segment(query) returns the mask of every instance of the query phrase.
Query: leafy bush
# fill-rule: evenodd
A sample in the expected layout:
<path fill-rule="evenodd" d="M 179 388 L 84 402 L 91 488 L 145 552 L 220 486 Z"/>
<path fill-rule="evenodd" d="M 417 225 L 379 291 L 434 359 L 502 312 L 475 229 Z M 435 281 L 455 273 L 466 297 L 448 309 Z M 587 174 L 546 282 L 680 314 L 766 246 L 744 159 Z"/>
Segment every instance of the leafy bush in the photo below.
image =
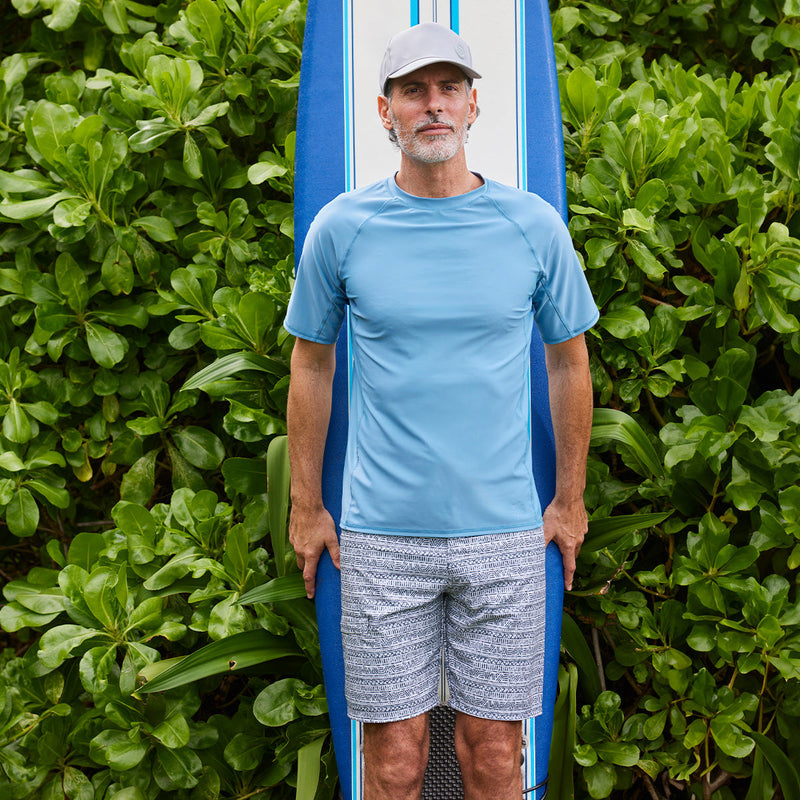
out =
<path fill-rule="evenodd" d="M 3 655 L 0 702 L 0 793 L 3 797 L 141 800 L 165 797 L 245 797 L 270 791 L 270 797 L 331 796 L 336 778 L 330 746 L 314 614 L 286 543 L 288 484 L 284 421 L 289 343 L 279 328 L 289 294 L 293 256 L 291 190 L 294 114 L 304 18 L 302 3 L 234 0 L 148 5 L 119 0 L 19 0 L 2 14 L 19 46 L 0 63 L 0 373 L 0 505 L 7 580 L 0 622 L 16 647 Z"/>
<path fill-rule="evenodd" d="M 593 377 L 600 405 L 633 415 L 646 441 L 618 435 L 617 419 L 597 416 L 587 495 L 594 524 L 604 523 L 609 533 L 583 550 L 579 571 L 582 577 L 567 607 L 593 646 L 578 662 L 583 705 L 577 724 L 580 783 L 592 798 L 647 793 L 649 797 L 755 798 L 800 796 L 800 749 L 791 733 L 800 715 L 800 620 L 796 571 L 800 563 L 797 472 L 800 437 L 800 226 L 798 208 L 800 140 L 795 122 L 800 111 L 797 58 L 800 6 L 793 2 L 644 2 L 595 4 L 563 1 L 553 14 L 566 140 L 571 228 L 603 315 L 590 337 Z M 672 513 L 648 531 L 613 530 L 616 514 Z"/>

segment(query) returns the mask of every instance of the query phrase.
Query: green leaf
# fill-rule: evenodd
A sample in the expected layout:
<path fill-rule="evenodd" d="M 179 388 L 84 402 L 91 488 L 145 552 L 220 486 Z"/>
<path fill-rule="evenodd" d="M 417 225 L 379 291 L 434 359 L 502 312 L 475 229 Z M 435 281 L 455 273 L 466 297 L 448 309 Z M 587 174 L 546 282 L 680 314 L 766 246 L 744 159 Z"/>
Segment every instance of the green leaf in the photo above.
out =
<path fill-rule="evenodd" d="M 583 775 L 586 781 L 590 796 L 596 800 L 608 797 L 613 790 L 616 784 L 616 769 L 612 765 L 602 762 L 598 762 L 592 766 L 588 767 L 583 770 Z"/>
<path fill-rule="evenodd" d="M 305 745 L 298 750 L 297 779 L 297 786 L 295 800 L 314 800 L 319 783 L 321 762 L 321 753 L 323 744 L 326 738 L 323 736 Z"/>
<path fill-rule="evenodd" d="M 93 358 L 100 366 L 109 368 L 122 361 L 127 351 L 127 341 L 118 334 L 99 324 L 87 321 L 85 325 L 88 347 Z"/>
<path fill-rule="evenodd" d="M 247 174 L 249 181 L 253 184 L 258 185 L 271 178 L 278 177 L 285 175 L 288 171 L 286 166 L 279 164 L 263 162 L 259 162 L 249 167 Z"/>
<path fill-rule="evenodd" d="M 45 24 L 53 30 L 60 31 L 66 30 L 74 24 L 77 18 L 81 5 L 80 0 L 55 0 L 51 6 L 54 9 L 52 13 L 44 17 Z"/>
<path fill-rule="evenodd" d="M 129 140 L 130 149 L 134 152 L 141 153 L 148 152 L 158 147 L 179 131 L 178 127 L 172 123 L 159 120 L 137 120 L 137 126 L 139 130 L 132 134 Z"/>
<path fill-rule="evenodd" d="M 602 687 L 597 664 L 586 641 L 586 638 L 571 615 L 563 611 L 562 618 L 562 645 L 568 654 L 575 662 L 581 678 L 582 689 L 590 702 L 594 703 L 602 691 Z"/>
<path fill-rule="evenodd" d="M 710 723 L 710 729 L 715 742 L 725 754 L 738 758 L 744 758 L 752 752 L 754 745 L 753 739 L 743 733 L 741 729 L 734 724 L 721 717 L 714 717 Z"/>
<path fill-rule="evenodd" d="M 180 789 L 189 789 L 197 785 L 202 767 L 202 762 L 195 752 L 188 748 L 172 749 L 157 745 L 155 767 L 153 774 L 157 784 L 165 791 Z"/>
<path fill-rule="evenodd" d="M 164 217 L 148 216 L 143 216 L 134 220 L 130 225 L 135 228 L 142 228 L 152 240 L 158 242 L 167 242 L 177 240 L 177 234 L 173 225 L 169 220 Z"/>
<path fill-rule="evenodd" d="M 39 218 L 45 214 L 54 206 L 61 201 L 74 196 L 70 193 L 61 191 L 43 198 L 22 201 L 10 202 L 5 200 L 0 203 L 0 215 L 16 221 L 20 221 Z"/>
<path fill-rule="evenodd" d="M 622 742 L 615 742 L 609 741 L 596 743 L 592 746 L 602 760 L 623 767 L 633 767 L 639 762 L 639 749 L 633 744 Z"/>
<path fill-rule="evenodd" d="M 774 742 L 761 733 L 753 732 L 750 735 L 774 772 L 781 787 L 785 800 L 800 800 L 800 775 L 796 767 L 790 759 Z"/>
<path fill-rule="evenodd" d="M 306 596 L 302 573 L 297 572 L 289 575 L 284 575 L 252 589 L 242 595 L 238 600 L 239 604 L 269 603 L 284 600 L 298 599 Z"/>
<path fill-rule="evenodd" d="M 262 764 L 268 749 L 268 740 L 263 736 L 255 736 L 240 732 L 233 737 L 226 747 L 223 754 L 226 762 L 237 771 L 241 772 L 256 769 Z"/>
<path fill-rule="evenodd" d="M 647 529 L 659 524 L 668 518 L 672 512 L 664 512 L 660 513 L 636 514 L 593 519 L 589 521 L 587 534 L 580 552 L 595 552 L 611 545 L 625 534 Z"/>
<path fill-rule="evenodd" d="M 216 360 L 212 364 L 196 373 L 181 387 L 182 391 L 193 389 L 201 389 L 217 381 L 246 370 L 253 370 L 275 375 L 283 375 L 286 371 L 279 363 L 269 357 L 247 352 L 231 353 Z"/>
<path fill-rule="evenodd" d="M 96 694 L 103 694 L 107 689 L 112 671 L 116 664 L 116 656 L 117 648 L 114 644 L 110 646 L 106 645 L 89 649 L 81 658 L 79 664 L 79 673 L 82 685 L 86 691 Z"/>
<path fill-rule="evenodd" d="M 597 96 L 597 83 L 589 67 L 581 66 L 571 71 L 566 80 L 567 98 L 574 109 L 580 122 L 585 123 L 592 117 L 595 112 Z"/>
<path fill-rule="evenodd" d="M 294 678 L 286 678 L 272 683 L 260 692 L 253 703 L 253 714 L 260 723 L 269 727 L 280 727 L 300 717 L 300 713 L 295 704 L 295 692 L 304 685 L 301 680 Z"/>
<path fill-rule="evenodd" d="M 251 343 L 256 347 L 260 347 L 266 333 L 272 328 L 275 315 L 275 305 L 269 296 L 262 292 L 248 292 L 240 300 L 238 306 L 238 318 L 246 335 Z"/>
<path fill-rule="evenodd" d="M 221 13 L 216 4 L 210 0 L 194 0 L 186 9 L 186 18 L 197 32 L 200 39 L 206 43 L 210 52 L 219 54 L 220 46 L 224 31 Z"/>
<path fill-rule="evenodd" d="M 626 339 L 636 337 L 646 333 L 649 329 L 649 321 L 643 310 L 635 306 L 628 307 L 609 311 L 600 318 L 598 325 L 608 331 L 615 339 Z"/>
<path fill-rule="evenodd" d="M 31 424 L 28 417 L 18 401 L 12 397 L 9 403 L 8 408 L 3 418 L 2 427 L 3 435 L 10 441 L 16 443 L 24 443 L 29 441 L 33 436 Z"/>
<path fill-rule="evenodd" d="M 136 461 L 129 469 L 122 479 L 120 490 L 121 499 L 135 503 L 144 504 L 149 502 L 155 487 L 155 464 L 159 450 L 151 450 Z"/>
<path fill-rule="evenodd" d="M 99 632 L 96 630 L 77 625 L 62 625 L 46 630 L 39 641 L 39 658 L 47 667 L 56 668 L 67 658 L 71 655 L 72 651 L 87 641 L 98 636 Z"/>
<path fill-rule="evenodd" d="M 195 548 L 189 548 L 172 557 L 168 562 L 145 580 L 144 587 L 150 591 L 156 591 L 166 588 L 189 573 L 192 569 L 194 564 L 201 556 L 200 551 Z"/>
<path fill-rule="evenodd" d="M 225 456 L 225 448 L 219 438 L 209 430 L 195 426 L 188 426 L 184 429 L 174 433 L 173 438 L 178 449 L 189 464 L 200 469 L 215 469 L 219 467 Z"/>
<path fill-rule="evenodd" d="M 189 177 L 196 179 L 200 179 L 203 175 L 203 159 L 199 148 L 190 132 L 186 131 L 183 153 L 183 167 Z"/>
<path fill-rule="evenodd" d="M 266 464 L 264 458 L 227 458 L 222 465 L 222 471 L 227 485 L 237 492 L 250 496 L 266 493 L 267 484 Z"/>
<path fill-rule="evenodd" d="M 630 454 L 635 458 L 635 467 L 639 473 L 648 477 L 654 477 L 663 474 L 664 470 L 659 458 L 645 433 L 636 421 L 629 415 L 614 409 L 594 409 L 591 439 L 592 445 L 611 441 L 615 441 L 623 444 L 630 448 Z"/>
<path fill-rule="evenodd" d="M 159 725 L 152 729 L 152 736 L 167 748 L 174 749 L 186 746 L 189 742 L 190 738 L 190 732 L 188 724 L 185 718 L 177 713 L 169 716 Z"/>
<path fill-rule="evenodd" d="M 39 521 L 39 509 L 28 488 L 20 487 L 6 508 L 6 521 L 10 532 L 17 536 L 22 537 L 32 536 L 36 532 Z"/>
<path fill-rule="evenodd" d="M 560 666 L 558 678 L 558 695 L 555 706 L 548 771 L 549 775 L 548 793 L 556 800 L 571 800 L 574 796 L 574 753 L 576 742 L 577 698 L 578 668 L 573 664 L 569 664 L 566 669 Z"/>
<path fill-rule="evenodd" d="M 800 26 L 795 22 L 781 21 L 775 29 L 773 35 L 775 40 L 779 42 L 786 47 L 795 50 L 800 50 Z"/>
<path fill-rule="evenodd" d="M 83 592 L 85 601 L 89 609 L 102 626 L 111 631 L 115 630 L 115 623 L 118 607 L 115 591 L 117 580 L 116 572 L 111 567 L 100 567 L 92 570 Z"/>
<path fill-rule="evenodd" d="M 130 294 L 134 285 L 134 274 L 132 261 L 127 252 L 118 243 L 112 243 L 106 252 L 101 268 L 101 278 L 104 286 L 112 295 Z"/>
<path fill-rule="evenodd" d="M 288 540 L 288 512 L 290 488 L 290 471 L 287 436 L 277 436 L 269 443 L 267 455 L 267 496 L 270 536 L 278 577 L 286 573 L 286 554 L 290 547 Z"/>
<path fill-rule="evenodd" d="M 179 662 L 155 677 L 138 690 L 141 692 L 164 691 L 196 681 L 208 676 L 225 673 L 253 666 L 287 656 L 300 655 L 292 640 L 274 636 L 262 630 L 254 630 L 236 634 L 228 638 L 210 644 L 181 659 Z M 147 668 L 141 672 L 147 677 Z"/>
<path fill-rule="evenodd" d="M 124 35 L 129 32 L 127 15 L 127 11 L 124 0 L 104 0 L 102 10 L 103 14 L 103 18 L 107 26 L 112 33 Z"/>
<path fill-rule="evenodd" d="M 52 164 L 59 164 L 59 152 L 64 153 L 72 142 L 72 132 L 80 119 L 77 113 L 73 108 L 65 108 L 49 101 L 42 99 L 26 117 L 25 126 L 28 137 L 39 152 Z"/>

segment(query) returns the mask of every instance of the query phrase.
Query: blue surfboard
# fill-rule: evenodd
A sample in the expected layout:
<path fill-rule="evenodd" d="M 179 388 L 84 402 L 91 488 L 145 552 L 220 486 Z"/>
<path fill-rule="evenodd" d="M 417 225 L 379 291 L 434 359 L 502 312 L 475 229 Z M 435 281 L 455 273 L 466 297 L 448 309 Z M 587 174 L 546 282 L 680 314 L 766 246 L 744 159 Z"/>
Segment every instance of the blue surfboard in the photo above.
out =
<path fill-rule="evenodd" d="M 399 157 L 379 123 L 376 107 L 378 67 L 388 39 L 397 31 L 420 22 L 433 21 L 449 26 L 469 42 L 475 65 L 484 77 L 476 83 L 481 114 L 467 143 L 467 163 L 474 172 L 539 194 L 566 218 L 565 168 L 558 89 L 547 0 L 398 0 L 309 0 L 302 62 L 297 127 L 295 195 L 296 252 L 298 256 L 310 224 L 319 209 L 337 195 L 386 177 L 398 169 Z M 316 605 L 327 698 L 344 800 L 361 800 L 360 726 L 350 721 L 346 711 L 340 631 L 340 575 L 325 553 L 317 576 Z M 551 542 L 546 553 L 546 641 L 543 713 L 523 723 L 523 779 L 527 797 L 541 800 L 545 794 L 557 680 L 564 584 L 560 552 Z M 342 479 L 348 423 L 349 332 L 345 326 L 337 344 L 332 413 L 323 466 L 323 501 L 335 520 L 340 518 Z M 535 330 L 531 351 L 531 430 L 534 474 L 542 508 L 549 504 L 555 491 L 555 459 L 543 346 Z M 433 755 L 424 796 L 445 800 L 461 796 L 447 775 L 437 775 Z M 433 737 L 450 735 L 446 718 L 432 725 Z"/>

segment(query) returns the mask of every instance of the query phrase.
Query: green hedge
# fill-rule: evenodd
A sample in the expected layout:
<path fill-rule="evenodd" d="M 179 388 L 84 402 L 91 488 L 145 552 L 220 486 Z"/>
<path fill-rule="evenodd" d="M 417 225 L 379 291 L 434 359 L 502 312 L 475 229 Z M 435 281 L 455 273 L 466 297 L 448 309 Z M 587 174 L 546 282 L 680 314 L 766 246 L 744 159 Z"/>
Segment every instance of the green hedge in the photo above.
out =
<path fill-rule="evenodd" d="M 290 343 L 280 330 L 293 264 L 291 200 L 294 114 L 304 8 L 286 0 L 170 0 L 156 5 L 123 0 L 16 0 L 0 16 L 10 53 L 0 63 L 0 539 L 5 602 L 0 614 L 6 648 L 0 661 L 0 794 L 13 800 L 163 800 L 167 798 L 332 797 L 335 785 L 312 604 L 306 601 L 286 540 L 285 401 Z M 800 487 L 800 214 L 799 4 L 797 0 L 565 1 L 552 5 L 564 117 L 572 232 L 603 315 L 588 337 L 597 404 L 587 495 L 592 529 L 566 609 L 564 693 L 559 709 L 567 749 L 575 722 L 575 797 L 800 798 L 800 746 L 792 731 L 800 716 Z M 559 797 L 572 797 L 571 755 L 558 748 Z"/>
<path fill-rule="evenodd" d="M 648 530 L 606 532 L 586 544 L 568 609 L 592 645 L 579 659 L 578 784 L 591 796 L 742 798 L 800 797 L 800 746 L 793 732 L 800 721 L 800 608 L 797 591 L 800 556 L 800 321 L 800 83 L 800 3 L 767 0 L 670 3 L 654 0 L 610 3 L 561 2 L 553 15 L 566 137 L 571 228 L 603 315 L 589 338 L 597 406 L 633 415 L 658 461 L 642 459 L 643 442 L 620 434 L 619 416 L 597 415 L 586 499 L 595 525 L 608 516 L 661 512 L 671 516 Z"/>

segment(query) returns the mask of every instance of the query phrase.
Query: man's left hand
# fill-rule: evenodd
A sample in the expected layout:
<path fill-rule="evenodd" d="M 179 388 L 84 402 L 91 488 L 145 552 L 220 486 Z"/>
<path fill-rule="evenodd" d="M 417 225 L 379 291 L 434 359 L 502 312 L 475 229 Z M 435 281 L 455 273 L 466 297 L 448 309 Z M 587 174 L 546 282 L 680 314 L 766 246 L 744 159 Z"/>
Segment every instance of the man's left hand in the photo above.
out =
<path fill-rule="evenodd" d="M 546 509 L 543 516 L 545 544 L 554 540 L 562 555 L 564 570 L 564 580 L 566 590 L 571 590 L 576 564 L 576 560 L 588 528 L 588 519 L 586 510 L 582 499 L 571 502 L 565 502 L 556 498 Z"/>

